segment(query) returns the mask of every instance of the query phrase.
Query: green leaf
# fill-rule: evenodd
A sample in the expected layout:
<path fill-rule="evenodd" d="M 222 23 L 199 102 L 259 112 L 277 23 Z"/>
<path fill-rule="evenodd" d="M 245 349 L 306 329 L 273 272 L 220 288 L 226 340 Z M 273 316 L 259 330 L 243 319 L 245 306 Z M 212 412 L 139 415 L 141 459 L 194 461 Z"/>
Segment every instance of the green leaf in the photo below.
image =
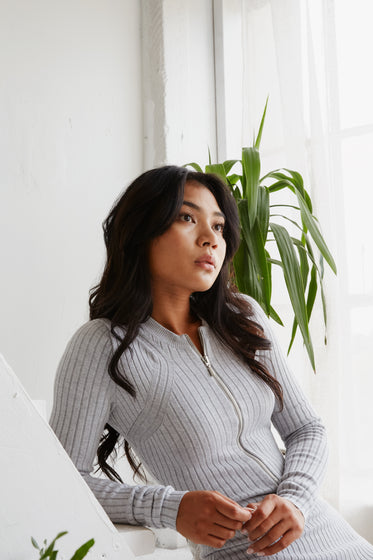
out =
<path fill-rule="evenodd" d="M 55 538 L 46 549 L 40 557 L 40 560 L 43 560 L 51 556 L 51 554 L 54 550 L 54 547 L 57 540 L 63 536 L 67 534 L 67 531 L 65 531 L 58 533 L 58 534 Z M 47 544 L 46 541 L 44 541 L 45 545 Z"/>
<path fill-rule="evenodd" d="M 284 173 L 283 173 L 281 169 L 277 169 L 267 173 L 266 175 L 261 178 L 261 182 L 265 181 L 267 178 L 281 180 L 289 182 L 289 176 Z"/>
<path fill-rule="evenodd" d="M 259 186 L 258 198 L 257 217 L 257 222 L 259 226 L 262 236 L 265 245 L 268 234 L 269 220 L 270 207 L 269 209 L 269 193 L 266 187 Z"/>
<path fill-rule="evenodd" d="M 85 557 L 89 550 L 94 544 L 95 543 L 94 539 L 91 539 L 84 544 L 76 551 L 71 559 L 72 560 L 80 560 Z"/>
<path fill-rule="evenodd" d="M 297 330 L 298 324 L 295 317 L 294 316 L 292 329 L 291 336 L 287 352 L 287 354 L 289 354 L 292 347 L 293 343 L 295 339 L 296 332 Z"/>
<path fill-rule="evenodd" d="M 238 203 L 238 206 L 241 224 L 244 237 L 253 264 L 258 276 L 258 280 L 261 286 L 262 295 L 264 308 L 268 316 L 270 312 L 271 288 L 271 277 L 269 267 L 267 260 L 267 254 L 265 248 L 265 244 L 257 220 L 251 228 L 250 227 L 247 206 L 244 199 Z"/>
<path fill-rule="evenodd" d="M 289 188 L 292 192 L 294 192 L 294 188 L 292 184 L 287 180 L 281 180 L 271 184 L 268 188 L 268 189 L 271 194 L 285 188 Z M 262 185 L 263 181 L 263 180 L 259 181 Z"/>
<path fill-rule="evenodd" d="M 195 162 L 191 162 L 183 165 L 185 166 L 183 167 L 191 167 L 196 171 L 202 173 L 203 173 L 203 171 L 201 167 L 196 163 Z"/>
<path fill-rule="evenodd" d="M 278 323 L 279 325 L 284 326 L 282 321 L 278 314 L 277 313 L 271 305 L 270 312 L 270 317 Z"/>
<path fill-rule="evenodd" d="M 270 215 L 271 218 L 275 217 L 279 217 L 291 223 L 298 229 L 303 233 L 304 233 L 304 231 L 300 225 L 294 220 L 283 214 L 270 214 Z"/>
<path fill-rule="evenodd" d="M 285 171 L 291 175 L 291 179 L 289 179 L 294 186 L 296 190 L 301 193 L 304 198 L 305 194 L 304 183 L 303 178 L 299 172 L 288 169 L 284 169 Z"/>
<path fill-rule="evenodd" d="M 308 289 L 307 304 L 307 310 L 308 316 L 310 319 L 312 312 L 313 308 L 316 297 L 317 291 L 317 271 L 315 266 L 313 266 L 311 270 L 311 274 L 310 281 Z"/>
<path fill-rule="evenodd" d="M 232 168 L 236 163 L 240 162 L 240 160 L 236 160 L 238 159 L 234 160 L 226 160 L 223 164 L 225 171 L 226 174 L 228 174 Z"/>
<path fill-rule="evenodd" d="M 237 185 L 237 183 L 241 181 L 242 177 L 242 176 L 236 174 L 232 174 L 228 176 L 227 175 L 227 180 L 228 184 L 232 187 Z M 239 197 L 242 198 L 242 196 Z"/>
<path fill-rule="evenodd" d="M 279 260 L 271 258 L 266 260 L 272 264 L 274 264 L 281 267 L 282 269 L 283 267 L 283 263 Z"/>
<path fill-rule="evenodd" d="M 31 539 L 31 540 L 33 547 L 39 550 L 40 550 L 40 548 L 37 542 L 36 541 L 32 536 Z"/>
<path fill-rule="evenodd" d="M 267 96 L 267 98 L 260 125 L 258 133 L 256 140 L 254 140 L 254 147 L 258 150 L 259 150 L 261 141 L 263 128 L 266 114 L 268 103 L 269 96 Z"/>
<path fill-rule="evenodd" d="M 235 199 L 237 203 L 241 200 L 242 197 L 239 188 L 235 186 L 236 187 L 231 187 L 231 189 L 233 193 Z"/>
<path fill-rule="evenodd" d="M 306 305 L 307 309 L 308 319 L 310 319 L 314 305 L 315 300 L 317 292 L 317 271 L 316 266 L 312 266 L 311 273 L 310 282 L 308 288 L 307 302 Z M 293 344 L 298 324 L 294 318 L 290 343 L 288 349 L 288 353 L 289 353 Z"/>
<path fill-rule="evenodd" d="M 220 176 L 226 183 L 227 181 L 225 169 L 223 164 L 208 164 L 210 165 L 206 165 L 205 172 L 208 173 L 212 173 Z"/>
<path fill-rule="evenodd" d="M 289 294 L 295 317 L 299 325 L 312 367 L 315 371 L 315 364 L 313 347 L 308 327 L 308 319 L 303 285 L 300 268 L 296 255 L 293 243 L 286 229 L 282 226 L 271 222 L 270 226 L 275 238 L 279 251 L 283 265 L 283 272 L 285 281 Z"/>
<path fill-rule="evenodd" d="M 332 256 L 325 242 L 317 225 L 315 220 L 310 212 L 306 203 L 301 195 L 297 193 L 298 200 L 301 211 L 302 220 L 309 231 L 313 239 L 319 250 L 335 274 L 337 273 L 336 265 Z"/>
<path fill-rule="evenodd" d="M 260 158 L 258 150 L 255 148 L 242 148 L 242 168 L 243 174 L 242 179 L 243 193 L 247 200 L 248 208 L 248 213 L 250 225 L 253 225 L 255 221 L 257 212 L 258 194 L 259 188 L 260 166 Z"/>
<path fill-rule="evenodd" d="M 309 266 L 308 262 L 307 253 L 301 243 L 297 248 L 298 248 L 298 252 L 299 258 L 301 275 L 303 284 L 304 291 L 306 289 L 308 278 L 309 270 Z"/>
<path fill-rule="evenodd" d="M 234 257 L 233 261 L 237 286 L 240 292 L 252 296 L 259 304 L 262 300 L 261 287 L 259 283 L 256 271 L 252 262 L 249 257 L 248 250 L 245 241 L 241 240 L 239 248 Z"/>

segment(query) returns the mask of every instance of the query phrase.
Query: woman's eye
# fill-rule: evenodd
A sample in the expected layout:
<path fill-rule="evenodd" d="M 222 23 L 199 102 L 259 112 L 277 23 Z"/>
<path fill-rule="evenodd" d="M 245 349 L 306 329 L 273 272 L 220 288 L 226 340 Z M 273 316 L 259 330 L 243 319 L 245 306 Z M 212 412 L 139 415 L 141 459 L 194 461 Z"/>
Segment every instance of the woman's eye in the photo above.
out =
<path fill-rule="evenodd" d="M 216 231 L 222 233 L 224 230 L 224 223 L 218 223 L 217 225 L 216 223 L 214 227 Z"/>
<path fill-rule="evenodd" d="M 182 213 L 184 214 L 180 214 L 179 218 L 183 221 L 188 222 L 192 222 L 193 219 L 191 215 L 186 213 Z"/>

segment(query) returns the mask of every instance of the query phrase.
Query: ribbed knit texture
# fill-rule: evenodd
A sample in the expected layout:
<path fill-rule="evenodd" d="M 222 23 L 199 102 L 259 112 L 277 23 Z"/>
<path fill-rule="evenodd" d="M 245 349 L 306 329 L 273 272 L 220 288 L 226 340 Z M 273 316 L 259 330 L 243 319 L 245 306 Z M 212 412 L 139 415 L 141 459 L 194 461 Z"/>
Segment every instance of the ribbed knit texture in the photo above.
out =
<path fill-rule="evenodd" d="M 272 392 L 240 359 L 220 343 L 207 324 L 200 326 L 200 338 L 216 376 L 211 375 L 197 350 L 186 335 L 179 336 L 169 331 L 151 318 L 141 326 L 139 334 L 121 360 L 120 367 L 137 391 L 135 399 L 112 381 L 108 374 L 108 363 L 118 341 L 110 334 L 110 321 L 99 319 L 84 324 L 72 338 L 63 356 L 57 373 L 51 425 L 83 477 L 114 522 L 174 528 L 180 501 L 187 490 L 217 490 L 243 505 L 260 499 L 269 493 L 275 493 L 292 501 L 303 513 L 306 519 L 305 531 L 300 538 L 273 558 L 291 560 L 373 560 L 373 547 L 355 533 L 349 525 L 329 506 L 316 496 L 326 465 L 326 444 L 324 428 L 289 371 L 262 311 L 254 301 L 250 300 L 256 321 L 263 325 L 266 337 L 272 341 L 272 349 L 260 356 L 282 385 L 284 393 L 284 408 L 280 412 Z M 95 477 L 91 474 L 100 437 L 107 422 L 125 437 L 159 485 L 147 486 L 131 486 Z M 195 548 L 196 558 L 247 560 L 247 538 L 238 534 L 219 551 L 203 545 Z M 282 438 L 287 451 L 285 460 L 271 433 L 271 421 Z"/>

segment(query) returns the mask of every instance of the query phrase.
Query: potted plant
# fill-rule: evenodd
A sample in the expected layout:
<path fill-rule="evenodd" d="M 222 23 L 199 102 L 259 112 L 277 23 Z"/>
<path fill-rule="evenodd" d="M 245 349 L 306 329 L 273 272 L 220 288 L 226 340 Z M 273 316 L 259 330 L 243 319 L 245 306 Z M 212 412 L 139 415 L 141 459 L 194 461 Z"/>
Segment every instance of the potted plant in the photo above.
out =
<path fill-rule="evenodd" d="M 33 546 L 39 551 L 39 560 L 56 560 L 58 554 L 58 550 L 55 550 L 55 544 L 58 539 L 67 534 L 67 531 L 63 531 L 58 534 L 49 545 L 45 539 L 41 548 L 32 536 L 31 541 Z M 90 539 L 90 540 L 83 544 L 72 556 L 71 560 L 80 560 L 84 558 L 87 554 L 89 550 L 94 544 L 94 539 Z"/>
<path fill-rule="evenodd" d="M 325 328 L 327 323 L 326 308 L 323 286 L 324 260 L 336 274 L 335 262 L 320 231 L 317 219 L 313 213 L 311 198 L 304 185 L 303 178 L 299 172 L 288 169 L 278 169 L 260 176 L 261 168 L 259 150 L 268 102 L 267 99 L 257 136 L 254 140 L 253 147 L 243 147 L 241 159 L 231 160 L 213 164 L 209 152 L 209 162 L 205 167 L 205 171 L 217 174 L 228 184 L 237 202 L 241 226 L 241 242 L 233 261 L 235 280 L 240 291 L 253 297 L 270 317 L 282 325 L 282 320 L 271 304 L 272 288 L 272 267 L 276 266 L 281 268 L 294 314 L 293 326 L 288 352 L 292 346 L 297 329 L 299 327 L 314 372 L 315 362 L 313 347 L 309 329 L 309 323 L 318 289 L 320 289 Z M 292 204 L 284 203 L 276 204 L 272 202 L 273 194 L 284 189 L 289 191 L 294 200 Z M 199 172 L 204 171 L 200 165 L 194 162 L 187 164 Z M 284 223 L 291 224 L 291 234 Z"/>

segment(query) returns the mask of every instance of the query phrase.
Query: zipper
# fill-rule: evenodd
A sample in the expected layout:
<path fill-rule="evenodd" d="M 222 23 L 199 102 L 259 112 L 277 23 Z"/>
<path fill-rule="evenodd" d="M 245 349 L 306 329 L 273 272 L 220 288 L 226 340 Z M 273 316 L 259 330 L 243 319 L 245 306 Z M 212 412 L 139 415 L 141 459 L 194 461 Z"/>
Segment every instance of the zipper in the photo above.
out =
<path fill-rule="evenodd" d="M 242 442 L 242 436 L 244 425 L 242 412 L 232 392 L 222 379 L 216 372 L 212 366 L 209 358 L 206 352 L 206 347 L 203 332 L 199 331 L 201 343 L 203 350 L 203 354 L 200 353 L 188 335 L 185 335 L 188 342 L 191 346 L 193 350 L 201 359 L 207 369 L 209 374 L 216 382 L 228 398 L 232 404 L 239 422 L 239 428 L 237 436 L 237 443 L 241 450 L 258 464 L 277 485 L 280 481 L 278 478 L 257 455 L 245 447 Z"/>

